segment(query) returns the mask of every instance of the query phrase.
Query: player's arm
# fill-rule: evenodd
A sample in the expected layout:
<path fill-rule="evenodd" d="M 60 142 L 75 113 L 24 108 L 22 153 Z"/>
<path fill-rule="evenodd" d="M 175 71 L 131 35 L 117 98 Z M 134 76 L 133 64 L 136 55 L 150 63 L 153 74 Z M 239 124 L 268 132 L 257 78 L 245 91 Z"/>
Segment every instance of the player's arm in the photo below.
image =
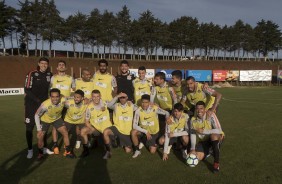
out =
<path fill-rule="evenodd" d="M 217 117 L 216 117 L 215 113 L 211 113 L 213 114 L 210 116 L 210 121 L 212 125 L 212 129 L 210 130 L 205 129 L 203 130 L 203 134 L 208 134 L 206 135 L 213 134 L 221 134 L 222 132 L 221 126 L 219 122 Z"/>
<path fill-rule="evenodd" d="M 157 114 L 161 115 L 165 115 L 166 119 L 168 119 L 170 115 L 168 111 L 164 110 L 159 107 L 158 108 L 156 112 Z"/>
<path fill-rule="evenodd" d="M 85 114 L 85 123 L 86 127 L 91 128 L 90 120 L 91 116 L 90 110 L 87 108 Z"/>
<path fill-rule="evenodd" d="M 138 110 L 136 111 L 135 112 L 135 113 L 133 121 L 133 129 L 134 129 L 145 134 L 147 134 L 148 131 L 140 127 L 139 125 L 140 111 Z"/>
<path fill-rule="evenodd" d="M 156 91 L 155 86 L 152 86 L 151 91 L 150 98 L 150 102 L 153 103 L 156 95 Z"/>
<path fill-rule="evenodd" d="M 40 118 L 47 110 L 46 106 L 45 108 L 43 104 L 41 104 L 41 105 L 37 110 L 34 117 L 35 118 L 35 122 L 37 130 L 37 131 L 41 131 L 42 130 L 40 122 Z"/>
<path fill-rule="evenodd" d="M 193 126 L 192 122 L 190 120 L 190 133 L 189 131 L 190 137 L 190 144 L 191 142 L 190 152 L 195 153 L 196 143 L 196 131 Z"/>
<path fill-rule="evenodd" d="M 172 133 L 174 134 L 170 137 L 174 136 L 172 137 L 178 137 L 186 135 L 189 135 L 188 130 L 189 132 L 188 127 L 189 118 L 187 118 L 187 122 L 186 120 L 184 127 L 184 130 L 180 132 L 178 132 Z"/>
<path fill-rule="evenodd" d="M 174 87 L 169 87 L 169 93 L 173 102 L 173 105 L 177 103 L 178 101 L 177 96 L 174 89 L 172 88 Z"/>
<path fill-rule="evenodd" d="M 117 82 L 115 77 L 113 75 L 112 77 L 112 84 L 113 90 L 112 94 L 114 97 L 117 93 L 117 89 L 118 91 L 117 86 Z"/>
<path fill-rule="evenodd" d="M 71 77 L 71 82 L 72 80 L 71 85 L 71 87 L 74 92 L 76 89 L 76 83 L 73 77 Z"/>
<path fill-rule="evenodd" d="M 220 101 L 222 97 L 222 94 L 213 89 L 209 87 L 208 87 L 202 91 L 205 91 L 203 92 L 211 96 L 215 97 L 215 103 L 214 101 L 213 105 L 210 110 L 213 112 L 216 112 L 217 106 L 218 106 Z"/>
<path fill-rule="evenodd" d="M 168 149 L 170 138 L 170 134 L 169 136 L 170 132 L 170 128 L 169 125 L 166 124 L 166 129 L 165 127 L 166 132 L 165 130 L 165 135 L 164 150 L 164 154 L 168 154 Z"/>
<path fill-rule="evenodd" d="M 52 89 L 53 88 L 54 76 L 52 76 L 50 82 L 50 89 Z"/>
<path fill-rule="evenodd" d="M 24 90 L 26 97 L 27 95 L 29 99 L 34 100 L 32 101 L 39 103 L 37 104 L 41 103 L 40 99 L 35 96 L 32 92 L 33 82 L 33 72 L 29 72 L 26 77 Z"/>
<path fill-rule="evenodd" d="M 186 91 L 185 94 L 184 92 L 180 101 L 180 102 L 184 107 L 187 100 L 187 96 L 185 95 L 187 95 Z"/>

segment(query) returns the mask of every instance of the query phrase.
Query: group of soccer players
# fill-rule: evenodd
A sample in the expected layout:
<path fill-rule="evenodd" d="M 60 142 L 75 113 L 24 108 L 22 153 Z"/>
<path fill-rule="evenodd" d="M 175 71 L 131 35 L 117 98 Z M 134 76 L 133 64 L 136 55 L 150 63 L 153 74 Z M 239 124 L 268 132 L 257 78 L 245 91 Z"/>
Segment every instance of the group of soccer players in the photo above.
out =
<path fill-rule="evenodd" d="M 133 152 L 132 158 L 140 157 L 142 147 L 147 146 L 152 154 L 156 152 L 159 147 L 163 148 L 163 160 L 167 160 L 172 147 L 182 150 L 183 158 L 186 158 L 188 153 L 196 154 L 199 160 L 203 160 L 212 152 L 214 159 L 214 171 L 219 172 L 219 152 L 220 144 L 225 137 L 216 115 L 215 114 L 222 95 L 207 85 L 196 82 L 194 77 L 190 76 L 182 81 L 182 73 L 179 69 L 172 72 L 172 80 L 167 83 L 165 73 L 157 72 L 152 80 L 146 78 L 146 69 L 143 65 L 138 68 L 138 77 L 133 76 L 129 70 L 129 63 L 125 60 L 121 61 L 120 67 L 120 74 L 115 77 L 107 72 L 108 62 L 104 59 L 98 61 L 99 70 L 92 76 L 88 69 L 82 69 L 81 78 L 75 79 L 66 74 L 66 61 L 59 61 L 57 67 L 57 74 L 52 76 L 48 68 L 49 61 L 45 58 L 41 58 L 38 63 L 38 68 L 27 75 L 25 87 L 25 112 L 26 134 L 28 146 L 28 153 L 27 158 L 33 158 L 32 141 L 32 130 L 36 125 L 39 153 L 37 159 L 42 160 L 45 154 L 59 154 L 58 137 L 58 132 L 62 135 L 65 149 L 64 156 L 74 158 L 73 148 L 79 148 L 82 143 L 83 151 L 80 158 L 89 156 L 89 139 L 93 135 L 102 137 L 105 149 L 104 159 L 109 159 L 113 153 L 112 148 L 116 143 L 128 153 Z M 46 135 L 51 124 L 53 128 L 52 132 L 53 144 L 52 150 L 48 149 Z M 70 132 L 77 138 L 70 140 Z M 76 91 L 71 96 L 71 90 Z"/>

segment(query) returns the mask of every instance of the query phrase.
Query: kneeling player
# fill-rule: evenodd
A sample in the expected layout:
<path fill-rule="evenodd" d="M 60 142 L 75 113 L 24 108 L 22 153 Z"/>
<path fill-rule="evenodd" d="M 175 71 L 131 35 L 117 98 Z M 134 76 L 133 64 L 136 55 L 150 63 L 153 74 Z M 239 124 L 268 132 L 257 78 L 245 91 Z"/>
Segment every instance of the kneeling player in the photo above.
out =
<path fill-rule="evenodd" d="M 113 117 L 114 125 L 104 130 L 104 142 L 106 147 L 106 151 L 107 151 L 104 157 L 102 158 L 106 159 L 110 158 L 112 153 L 111 154 L 110 136 L 116 136 L 120 141 L 120 146 L 124 147 L 124 148 L 127 153 L 131 152 L 132 142 L 131 143 L 130 133 L 132 129 L 133 113 L 138 107 L 135 105 L 130 101 L 128 101 L 128 95 L 124 93 L 120 93 L 108 104 L 108 108 L 113 109 Z M 118 99 L 119 101 L 120 102 L 116 103 Z"/>
<path fill-rule="evenodd" d="M 169 117 L 169 113 L 155 105 L 150 105 L 150 95 L 144 94 L 146 95 L 142 95 L 141 100 L 141 107 L 138 108 L 135 112 L 135 114 L 133 122 L 133 129 L 131 132 L 131 136 L 133 143 L 135 151 L 133 156 L 131 157 L 135 158 L 138 157 L 141 153 L 140 149 L 139 148 L 139 138 L 145 137 L 144 138 L 146 139 L 146 143 L 149 147 L 149 149 L 152 154 L 156 152 L 157 148 L 157 140 L 159 136 L 159 123 L 158 114 L 160 114 L 165 115 L 167 120 Z"/>
<path fill-rule="evenodd" d="M 168 155 L 170 151 L 171 146 L 178 141 L 178 137 L 180 140 L 183 146 L 182 148 L 182 152 L 183 158 L 185 158 L 186 160 L 187 154 L 187 146 L 189 141 L 188 132 L 188 124 L 189 118 L 188 114 L 184 113 L 184 108 L 182 104 L 180 103 L 176 103 L 173 110 L 172 114 L 166 125 L 166 130 L 165 135 L 160 138 L 159 140 L 159 144 L 162 145 L 164 144 L 164 148 L 163 159 L 164 161 L 168 159 Z"/>
<path fill-rule="evenodd" d="M 101 95 L 99 90 L 93 90 L 92 93 L 92 100 L 89 104 L 86 110 L 85 126 L 82 128 L 81 133 L 82 140 L 83 146 L 83 151 L 80 157 L 85 157 L 89 155 L 88 139 L 88 135 L 94 134 L 95 135 L 99 135 L 103 134 L 104 130 L 109 127 L 113 125 L 112 124 L 110 120 L 109 110 L 108 112 L 107 106 L 103 101 L 101 104 Z"/>
<path fill-rule="evenodd" d="M 85 113 L 87 106 L 86 102 L 84 100 L 84 92 L 81 90 L 76 90 L 74 94 L 74 98 L 66 101 L 65 104 L 66 109 L 67 107 L 67 111 L 65 117 L 65 125 L 67 128 L 68 132 L 73 132 L 73 137 L 75 133 L 76 135 L 76 148 L 78 149 L 80 146 L 81 142 L 81 138 L 80 134 L 81 130 L 84 126 L 85 120 Z M 71 140 L 71 145 L 73 148 L 74 144 Z"/>
<path fill-rule="evenodd" d="M 213 171 L 218 173 L 219 169 L 219 157 L 220 149 L 219 151 L 220 144 L 224 137 L 224 134 L 221 128 L 221 126 L 214 112 L 210 115 L 207 114 L 205 108 L 205 103 L 202 101 L 200 101 L 196 103 L 196 116 L 191 119 L 191 153 L 196 154 L 199 160 L 202 160 L 206 158 L 206 157 L 209 153 L 210 148 L 212 148 L 213 152 L 214 160 Z M 196 139 L 197 139 L 199 139 L 199 140 L 196 146 Z"/>
<path fill-rule="evenodd" d="M 67 130 L 61 117 L 62 117 L 62 112 L 64 107 L 65 99 L 60 97 L 60 90 L 56 88 L 54 88 L 50 90 L 50 98 L 43 102 L 37 111 L 35 115 L 35 120 L 37 129 L 38 147 L 39 151 L 38 160 L 41 160 L 43 157 L 43 139 L 44 135 L 48 130 L 51 124 L 54 127 L 62 134 L 66 150 L 64 155 L 70 158 L 74 158 L 75 156 L 73 153 L 69 143 L 69 139 Z"/>

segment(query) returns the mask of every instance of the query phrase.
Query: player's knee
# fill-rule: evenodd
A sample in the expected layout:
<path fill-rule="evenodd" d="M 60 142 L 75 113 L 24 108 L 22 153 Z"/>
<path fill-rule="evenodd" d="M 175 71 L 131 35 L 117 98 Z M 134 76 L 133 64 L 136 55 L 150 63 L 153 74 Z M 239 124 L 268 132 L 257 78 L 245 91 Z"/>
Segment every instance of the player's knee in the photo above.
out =
<path fill-rule="evenodd" d="M 129 153 L 133 150 L 129 147 L 125 147 L 125 152 L 127 153 Z"/>
<path fill-rule="evenodd" d="M 220 135 L 218 134 L 211 134 L 211 139 L 212 141 L 219 140 L 220 139 Z"/>
<path fill-rule="evenodd" d="M 134 129 L 131 130 L 131 135 L 136 136 L 138 131 Z"/>
<path fill-rule="evenodd" d="M 159 144 L 162 145 L 164 144 L 164 137 L 161 137 L 159 140 Z"/>
<path fill-rule="evenodd" d="M 155 154 L 156 152 L 156 147 L 152 147 L 154 146 L 150 147 L 150 152 L 151 154 Z"/>

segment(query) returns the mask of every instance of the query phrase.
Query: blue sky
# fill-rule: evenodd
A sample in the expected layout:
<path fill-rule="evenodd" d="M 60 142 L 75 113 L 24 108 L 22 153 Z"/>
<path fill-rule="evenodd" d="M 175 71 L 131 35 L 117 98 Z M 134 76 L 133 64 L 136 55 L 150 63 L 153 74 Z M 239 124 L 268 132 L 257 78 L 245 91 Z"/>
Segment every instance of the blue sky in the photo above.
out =
<path fill-rule="evenodd" d="M 233 25 L 236 21 L 240 19 L 244 22 L 255 26 L 257 22 L 261 20 L 261 19 L 270 20 L 279 25 L 281 30 L 282 24 L 282 15 L 281 10 L 282 4 L 282 0 L 207 0 L 54 0 L 57 7 L 61 14 L 61 16 L 65 18 L 70 15 L 74 14 L 79 11 L 85 14 L 89 14 L 94 8 L 97 8 L 101 11 L 106 10 L 116 13 L 121 10 L 122 6 L 125 5 L 129 8 L 132 19 L 138 19 L 140 13 L 149 10 L 153 13 L 155 17 L 163 21 L 170 22 L 173 20 L 182 16 L 187 16 L 196 17 L 201 22 L 213 22 L 222 26 L 227 25 Z M 6 4 L 16 8 L 18 8 L 18 0 L 6 0 Z"/>

